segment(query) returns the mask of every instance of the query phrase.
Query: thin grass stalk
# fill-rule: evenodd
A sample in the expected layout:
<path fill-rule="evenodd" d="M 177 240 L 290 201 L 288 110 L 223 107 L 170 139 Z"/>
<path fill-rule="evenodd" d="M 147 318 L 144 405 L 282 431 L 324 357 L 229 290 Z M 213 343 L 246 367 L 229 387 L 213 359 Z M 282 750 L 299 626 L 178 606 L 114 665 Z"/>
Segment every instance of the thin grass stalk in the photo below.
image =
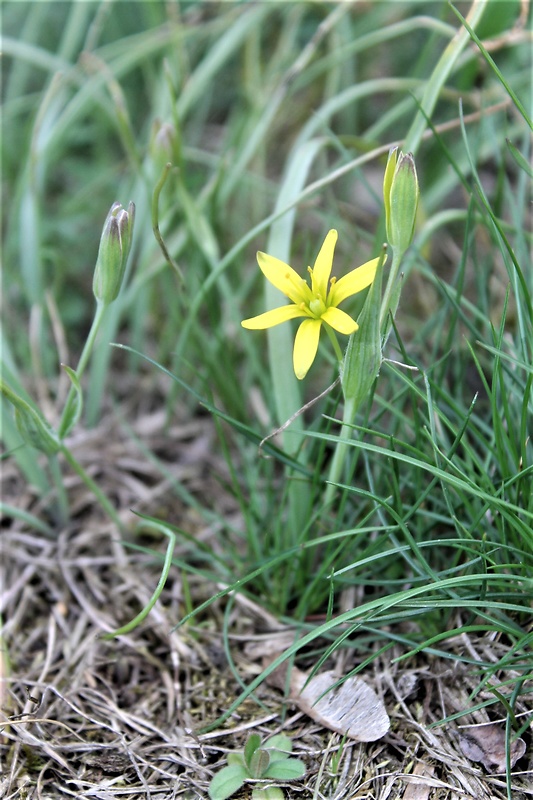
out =
<path fill-rule="evenodd" d="M 416 115 L 404 141 L 404 151 L 416 154 L 427 126 L 427 119 L 431 117 L 440 93 L 460 54 L 471 38 L 468 32 L 463 26 L 448 44 L 436 65 L 426 85 L 421 102 L 421 107 Z M 481 19 L 488 5 L 486 0 L 473 0 L 473 1 L 466 19 L 473 28 Z"/>
<path fill-rule="evenodd" d="M 97 500 L 104 511 L 115 524 L 120 531 L 124 531 L 125 527 L 116 510 L 109 499 L 94 480 L 92 479 L 73 455 L 67 446 L 61 445 L 60 451 L 63 455 L 67 462 L 78 475 Z"/>
<path fill-rule="evenodd" d="M 159 523 L 144 521 L 140 527 L 151 529 L 163 534 L 168 538 L 168 542 L 161 574 L 157 585 L 149 601 L 139 613 L 129 622 L 114 631 L 101 635 L 100 638 L 104 640 L 109 640 L 128 633 L 135 629 L 148 615 L 159 598 L 165 586 L 172 564 L 173 555 L 176 542 L 176 534 L 168 527 Z"/>
<path fill-rule="evenodd" d="M 59 516 L 58 522 L 62 527 L 66 524 L 70 517 L 70 512 L 68 498 L 62 473 L 58 462 L 57 455 L 50 455 L 48 458 L 49 467 L 56 493 Z"/>

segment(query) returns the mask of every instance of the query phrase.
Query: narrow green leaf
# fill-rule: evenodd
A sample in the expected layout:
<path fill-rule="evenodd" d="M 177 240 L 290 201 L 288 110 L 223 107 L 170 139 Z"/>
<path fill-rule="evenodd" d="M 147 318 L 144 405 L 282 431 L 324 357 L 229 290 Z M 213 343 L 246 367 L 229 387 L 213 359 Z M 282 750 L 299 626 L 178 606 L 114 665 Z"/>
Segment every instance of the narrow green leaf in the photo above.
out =
<path fill-rule="evenodd" d="M 62 420 L 58 435 L 61 440 L 67 436 L 77 423 L 81 416 L 83 405 L 83 395 L 81 385 L 76 371 L 67 365 L 63 364 L 62 366 L 69 378 L 75 391 L 75 398 L 68 408 L 68 412 Z"/>
<path fill-rule="evenodd" d="M 421 102 L 421 109 L 414 119 L 404 141 L 404 150 L 416 154 L 418 150 L 422 137 L 427 126 L 426 119 L 431 117 L 441 92 L 461 53 L 468 43 L 468 34 L 475 35 L 472 29 L 451 5 L 453 11 L 459 16 L 467 30 L 459 30 L 443 51 L 431 74 L 426 82 Z M 478 24 L 488 4 L 474 0 L 469 13 L 469 19 L 473 26 Z"/>
<path fill-rule="evenodd" d="M 157 522 L 146 526 L 151 527 L 156 531 L 163 533 L 168 539 L 167 549 L 161 575 L 153 595 L 143 609 L 128 623 L 118 629 L 106 634 L 103 634 L 101 638 L 107 640 L 134 630 L 148 615 L 159 598 L 165 586 L 172 563 L 173 554 L 176 541 L 176 534 L 168 527 Z"/>
<path fill-rule="evenodd" d="M 530 129 L 533 129 L 533 123 L 524 106 L 495 62 L 469 23 L 451 3 L 450 8 L 461 22 L 473 41 L 475 42 L 485 59 L 495 74 L 502 84 L 507 93 L 511 98 Z M 477 0 L 481 9 L 485 5 L 487 5 Z"/>
<path fill-rule="evenodd" d="M 524 171 L 531 178 L 533 178 L 533 170 L 529 163 L 523 155 L 509 139 L 506 139 L 506 143 L 510 153 L 518 167 Z"/>

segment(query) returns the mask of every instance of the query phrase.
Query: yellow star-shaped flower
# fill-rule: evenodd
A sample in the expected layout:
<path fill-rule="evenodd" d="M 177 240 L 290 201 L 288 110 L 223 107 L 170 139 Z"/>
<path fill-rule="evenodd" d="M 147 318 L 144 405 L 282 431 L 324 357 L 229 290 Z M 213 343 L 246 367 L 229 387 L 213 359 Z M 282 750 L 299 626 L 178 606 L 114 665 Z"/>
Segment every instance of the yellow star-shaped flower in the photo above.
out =
<path fill-rule="evenodd" d="M 294 371 L 298 379 L 303 379 L 311 366 L 317 353 L 321 326 L 324 324 L 345 335 L 350 335 L 358 329 L 358 323 L 338 307 L 342 301 L 368 287 L 373 281 L 379 258 L 374 259 L 353 270 L 338 280 L 330 279 L 334 250 L 338 235 L 336 230 L 330 230 L 323 243 L 313 268 L 307 267 L 311 278 L 311 286 L 288 265 L 280 260 L 262 252 L 256 253 L 259 267 L 267 279 L 293 302 L 241 322 L 242 326 L 248 329 L 265 329 L 294 318 L 305 317 L 304 321 L 299 326 L 294 343 L 293 358 Z"/>

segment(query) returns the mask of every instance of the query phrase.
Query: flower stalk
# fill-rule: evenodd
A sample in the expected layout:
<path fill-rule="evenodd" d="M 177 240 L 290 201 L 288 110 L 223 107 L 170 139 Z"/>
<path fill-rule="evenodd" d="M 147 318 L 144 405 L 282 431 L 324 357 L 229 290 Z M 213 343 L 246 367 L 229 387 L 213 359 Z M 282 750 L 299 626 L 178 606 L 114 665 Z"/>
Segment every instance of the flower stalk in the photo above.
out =
<path fill-rule="evenodd" d="M 380 256 L 352 271 L 338 280 L 330 278 L 337 231 L 329 230 L 312 269 L 308 267 L 310 285 L 287 264 L 262 252 L 256 253 L 259 267 L 269 282 L 284 293 L 292 302 L 241 322 L 246 329 L 266 329 L 295 318 L 303 318 L 296 334 L 293 353 L 293 368 L 299 381 L 305 377 L 316 356 L 322 325 L 330 339 L 338 362 L 344 399 L 342 427 L 330 468 L 324 507 L 330 506 L 343 472 L 356 413 L 369 394 L 380 370 L 383 350 L 399 304 L 402 276 L 400 272 L 402 259 L 413 238 L 419 197 L 419 186 L 413 155 L 403 153 L 396 147 L 390 151 L 384 177 L 383 188 L 387 237 L 392 253 L 392 264 L 382 298 L 383 269 L 387 257 L 385 244 Z M 361 314 L 356 321 L 338 307 L 340 302 L 370 286 Z M 344 357 L 334 331 L 351 336 Z"/>
<path fill-rule="evenodd" d="M 337 489 L 336 485 L 341 478 L 348 452 L 353 430 L 353 421 L 360 406 L 369 394 L 372 386 L 380 371 L 382 360 L 382 351 L 380 321 L 380 305 L 383 269 L 386 258 L 386 248 L 384 247 L 380 256 L 374 280 L 367 295 L 364 306 L 358 319 L 359 330 L 350 337 L 341 368 L 341 382 L 344 398 L 343 418 L 339 438 L 330 467 L 324 501 L 327 508 L 331 502 Z"/>
<path fill-rule="evenodd" d="M 114 203 L 107 215 L 102 232 L 93 280 L 93 290 L 96 301 L 96 308 L 89 334 L 85 342 L 76 370 L 65 366 L 71 385 L 57 429 L 53 429 L 35 407 L 17 394 L 4 382 L 0 380 L 0 392 L 13 406 L 16 426 L 25 443 L 46 454 L 56 487 L 60 521 L 63 525 L 68 518 L 68 504 L 57 457 L 61 454 L 93 493 L 109 517 L 122 529 L 122 523 L 111 502 L 76 460 L 63 441 L 80 417 L 82 405 L 81 377 L 88 363 L 106 309 L 117 297 L 121 287 L 132 240 L 135 208 L 131 202 L 126 212 L 119 203 Z"/>
<path fill-rule="evenodd" d="M 135 213 L 135 205 L 130 201 L 127 211 L 116 201 L 108 213 L 103 227 L 93 279 L 93 291 L 97 304 L 90 331 L 85 342 L 75 373 L 78 384 L 79 384 L 92 352 L 106 309 L 117 297 L 121 287 L 131 246 Z M 76 416 L 75 409 L 79 396 L 76 386 L 71 385 L 58 427 L 58 435 L 61 441 L 69 434 Z"/>
<path fill-rule="evenodd" d="M 383 189 L 387 237 L 392 253 L 392 261 L 384 293 L 381 298 L 383 269 L 385 249 L 380 258 L 375 277 L 358 320 L 360 329 L 350 337 L 341 372 L 344 401 L 343 418 L 339 439 L 330 468 L 324 506 L 329 506 L 336 492 L 336 485 L 342 476 L 352 433 L 352 426 L 357 412 L 379 374 L 382 361 L 382 352 L 388 337 L 400 300 L 402 277 L 400 270 L 403 257 L 413 238 L 419 197 L 419 187 L 415 164 L 412 154 L 404 154 L 396 148 L 390 151 L 384 177 Z"/>

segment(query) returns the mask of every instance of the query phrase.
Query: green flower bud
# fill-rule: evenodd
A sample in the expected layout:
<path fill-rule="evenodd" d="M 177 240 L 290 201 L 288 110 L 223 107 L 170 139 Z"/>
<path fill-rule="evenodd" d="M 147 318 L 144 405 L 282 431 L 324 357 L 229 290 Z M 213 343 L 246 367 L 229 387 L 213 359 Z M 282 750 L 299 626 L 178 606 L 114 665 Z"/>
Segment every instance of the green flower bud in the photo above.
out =
<path fill-rule="evenodd" d="M 108 213 L 102 232 L 93 281 L 93 292 L 96 299 L 106 305 L 114 301 L 118 295 L 122 282 L 131 245 L 135 212 L 135 206 L 131 201 L 126 212 L 120 203 L 115 202 Z"/>
<path fill-rule="evenodd" d="M 13 406 L 15 411 L 15 423 L 24 441 L 31 446 L 49 455 L 57 453 L 61 445 L 54 431 L 33 407 L 14 392 L 4 382 L 0 382 L 0 393 L 5 396 Z"/>
<path fill-rule="evenodd" d="M 419 195 L 419 187 L 414 159 L 411 153 L 404 154 L 396 147 L 390 151 L 384 177 L 383 189 L 386 221 L 387 238 L 392 247 L 403 253 L 409 246 L 413 238 Z"/>
<path fill-rule="evenodd" d="M 159 176 L 167 163 L 171 163 L 174 166 L 179 166 L 181 157 L 180 149 L 181 151 L 179 134 L 173 124 L 169 123 L 163 123 L 159 120 L 155 120 L 152 127 L 149 151 L 155 167 L 155 174 Z"/>

